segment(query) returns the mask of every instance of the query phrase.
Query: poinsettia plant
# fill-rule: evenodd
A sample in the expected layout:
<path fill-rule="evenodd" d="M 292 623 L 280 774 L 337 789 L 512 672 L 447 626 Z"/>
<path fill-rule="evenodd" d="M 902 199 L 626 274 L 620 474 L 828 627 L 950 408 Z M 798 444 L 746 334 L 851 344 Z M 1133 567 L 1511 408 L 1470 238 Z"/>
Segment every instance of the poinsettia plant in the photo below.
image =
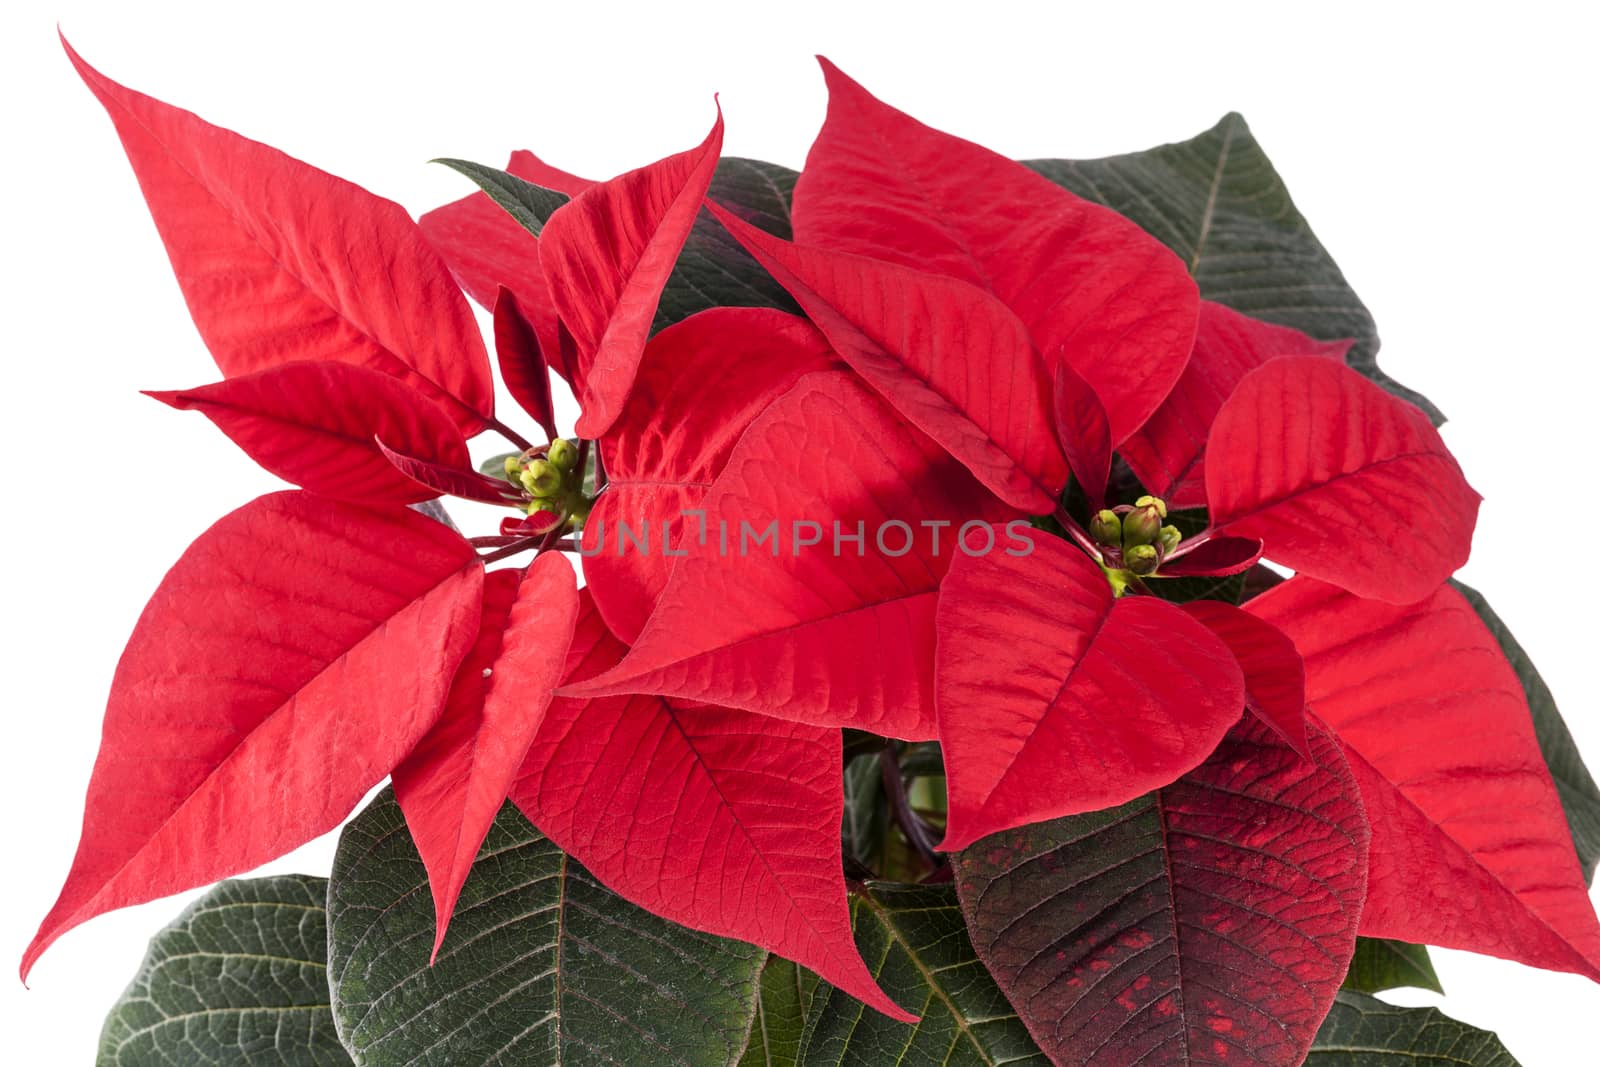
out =
<path fill-rule="evenodd" d="M 1192 141 L 1108 160 L 1019 163 L 916 122 L 823 61 L 830 108 L 802 171 L 722 156 L 722 118 L 695 147 L 606 181 L 584 180 L 518 150 L 504 169 L 445 159 L 482 190 L 423 216 L 113 81 L 67 51 L 119 133 L 221 381 L 151 396 L 204 415 L 263 467 L 298 487 L 249 502 L 200 535 L 157 588 L 117 667 L 75 863 L 21 965 L 92 916 L 246 872 L 341 824 L 377 785 L 393 784 L 346 827 L 331 876 L 224 881 L 163 933 L 102 1036 L 102 1062 L 880 1064 L 920 1062 L 1097 1064 L 1356 1063 L 1373 1051 L 1483 1065 L 1512 1062 L 1493 1037 L 1430 1012 L 1389 1009 L 1371 993 L 1434 981 L 1424 945 L 1467 949 L 1600 979 L 1600 932 L 1585 887 L 1600 852 L 1600 797 L 1529 660 L 1479 596 L 1450 578 L 1467 559 L 1479 502 L 1421 399 L 1378 371 L 1374 328 L 1236 115 Z M 503 508 L 498 528 L 459 532 L 438 497 Z M 504 413 L 469 296 L 489 311 L 500 380 L 522 412 Z M 581 415 L 562 437 L 551 372 L 575 395 Z"/>

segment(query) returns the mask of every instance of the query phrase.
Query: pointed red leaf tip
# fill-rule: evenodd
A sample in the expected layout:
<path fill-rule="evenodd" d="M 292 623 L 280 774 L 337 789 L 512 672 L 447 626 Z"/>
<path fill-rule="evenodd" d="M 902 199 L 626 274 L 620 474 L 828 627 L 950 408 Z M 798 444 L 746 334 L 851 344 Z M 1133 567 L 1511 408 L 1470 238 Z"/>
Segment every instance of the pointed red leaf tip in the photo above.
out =
<path fill-rule="evenodd" d="M 285 364 L 189 390 L 147 391 L 147 395 L 180 410 L 200 410 L 264 469 L 306 489 L 334 498 L 369 503 L 412 503 L 439 495 L 397 471 L 379 450 L 375 438 L 383 438 L 405 452 L 445 466 L 466 466 L 470 461 L 467 445 L 455 423 L 439 406 L 391 376 L 356 365 L 319 361 Z"/>
<path fill-rule="evenodd" d="M 88 790 L 82 839 L 62 893 L 23 957 L 22 975 L 61 933 L 99 914 L 192 888 L 257 867 L 330 830 L 411 750 L 439 716 L 458 665 L 474 642 L 480 616 L 482 570 L 469 544 L 445 525 L 403 508 L 370 510 L 296 491 L 261 497 L 220 520 L 194 543 L 166 576 L 141 616 L 114 675 L 100 750 Z"/>
<path fill-rule="evenodd" d="M 422 234 L 443 257 L 459 285 L 484 308 L 492 311 L 502 286 L 514 292 L 520 309 L 536 330 L 542 352 L 549 354 L 558 352 L 557 313 L 538 259 L 538 240 L 483 192 L 476 192 L 424 214 L 418 221 Z M 526 150 L 512 152 L 505 171 L 520 178 L 573 197 L 594 183 L 551 166 Z M 572 382 L 571 370 L 558 360 L 552 360 L 552 368 Z"/>
<path fill-rule="evenodd" d="M 1207 436 L 1224 403 L 1247 373 L 1279 355 L 1313 355 L 1341 361 L 1352 341 L 1317 341 L 1294 329 L 1257 320 L 1214 302 L 1201 300 L 1197 332 L 1191 357 L 1176 385 L 1158 409 L 1138 431 L 1121 444 L 1120 451 L 1142 484 L 1175 509 L 1205 506 L 1204 453 Z"/>
<path fill-rule="evenodd" d="M 957 556 L 939 592 L 936 684 L 939 730 L 946 763 L 950 813 L 943 850 L 956 851 L 989 834 L 1034 822 L 1118 805 L 1173 781 L 1202 762 L 1242 714 L 1246 693 L 1238 662 L 1212 632 L 1176 606 L 1149 596 L 1115 598 L 1102 572 L 1080 550 L 1059 538 L 1036 532 L 1028 555 L 999 552 Z"/>
<path fill-rule="evenodd" d="M 699 930 L 751 942 L 817 971 L 824 979 L 896 1020 L 917 1021 L 884 995 L 854 947 L 837 839 L 843 812 L 841 740 L 838 732 L 715 706 L 681 707 L 652 695 L 552 701 L 511 797 L 537 827 L 614 891 L 663 918 Z M 574 680 L 605 670 L 622 658 L 627 648 L 608 632 L 585 592 L 568 662 Z"/>
<path fill-rule="evenodd" d="M 1047 377 L 1020 321 L 997 301 L 967 283 L 853 255 L 804 247 L 775 238 L 711 203 L 707 208 L 801 306 L 841 357 L 905 418 L 942 445 L 1008 505 L 1033 514 L 1049 514 L 1068 477 L 1068 465 L 1055 438 Z"/>
<path fill-rule="evenodd" d="M 549 369 L 537 331 L 522 312 L 512 291 L 502 286 L 493 306 L 493 325 L 496 353 L 502 379 L 514 399 L 538 424 L 551 442 L 558 436 L 549 377 Z"/>
<path fill-rule="evenodd" d="M 1194 576 L 1226 576 L 1240 573 L 1255 565 L 1262 557 L 1264 550 L 1262 542 L 1255 539 L 1213 534 L 1202 541 L 1196 541 L 1185 551 L 1185 546 L 1180 543 L 1179 552 L 1161 564 L 1159 576 L 1171 578 Z"/>
<path fill-rule="evenodd" d="M 560 316 L 576 342 L 581 414 L 576 427 L 578 435 L 594 440 L 606 432 L 619 415 L 631 389 L 662 292 L 703 203 L 722 150 L 723 122 L 719 105 L 717 120 L 702 145 L 586 189 L 551 217 L 539 242 L 540 261 Z"/>
<path fill-rule="evenodd" d="M 938 585 L 958 547 L 955 539 L 963 522 L 986 523 L 1001 548 L 1009 543 L 1008 512 L 936 444 L 913 429 L 847 372 L 810 373 L 752 422 L 703 500 L 704 526 L 695 518 L 654 611 L 627 657 L 615 667 L 563 688 L 561 694 L 587 697 L 647 693 L 734 707 L 819 726 L 851 726 L 906 739 L 934 738 L 933 691 L 934 609 Z"/>
<path fill-rule="evenodd" d="M 1312 758 L 1307 741 L 1304 663 L 1293 642 L 1279 630 L 1259 617 L 1232 605 L 1218 601 L 1200 600 L 1182 605 L 1184 611 L 1211 630 L 1235 656 L 1243 673 L 1247 706 L 1278 733 L 1296 752 L 1308 759 Z"/>
<path fill-rule="evenodd" d="M 456 672 L 443 717 L 392 775 L 396 797 L 428 873 L 437 918 L 433 958 L 437 955 L 460 892 L 489 828 L 506 800 L 544 716 L 553 691 L 563 674 L 579 607 L 575 573 L 561 553 L 549 552 L 538 555 L 525 571 L 499 571 L 487 575 L 479 639 Z"/>
<path fill-rule="evenodd" d="M 1116 810 L 1027 826 L 991 839 L 955 858 L 955 880 L 975 949 L 1044 1052 L 1057 1064 L 1221 1065 L 1244 1062 L 1259 1067 L 1298 1067 L 1341 986 L 1354 950 L 1367 870 L 1368 832 L 1357 786 L 1337 744 L 1325 728 L 1313 727 L 1309 759 L 1298 756 L 1262 722 L 1246 716 L 1203 764 L 1171 785 Z"/>
<path fill-rule="evenodd" d="M 484 346 L 469 308 L 440 258 L 401 206 L 281 153 L 113 82 L 88 65 L 62 37 L 67 56 L 111 117 L 132 165 L 198 330 L 225 376 L 236 377 L 293 361 L 326 360 L 356 364 L 400 378 L 441 404 L 464 434 L 476 434 L 493 415 L 493 384 Z"/>
<path fill-rule="evenodd" d="M 1338 362 L 1320 357 L 1293 356 L 1274 359 L 1246 375 L 1219 413 L 1208 438 L 1206 480 L 1211 522 L 1228 533 L 1263 540 L 1267 557 L 1299 573 L 1336 584 L 1357 595 L 1405 605 L 1425 598 L 1467 560 L 1480 499 L 1425 415 Z"/>
<path fill-rule="evenodd" d="M 929 127 L 880 101 L 820 56 L 829 91 L 828 115 L 794 190 L 795 241 L 808 246 L 855 253 L 958 279 L 990 293 L 1019 317 L 1050 371 L 1064 361 L 1088 382 L 1106 407 L 1113 445 L 1127 438 L 1157 408 L 1182 373 L 1195 335 L 1199 291 L 1179 258 L 1135 224 L 1108 209 L 1079 198 L 1018 163 L 972 143 Z"/>
<path fill-rule="evenodd" d="M 1299 576 L 1248 602 L 1247 610 L 1276 626 L 1293 641 L 1305 659 L 1307 698 L 1314 712 L 1336 732 L 1349 755 L 1372 825 L 1372 868 L 1361 933 L 1483 953 L 1600 979 L 1600 932 L 1555 788 L 1538 746 L 1524 692 L 1493 636 L 1461 594 L 1446 585 L 1422 603 L 1401 607 L 1362 598 Z"/>
<path fill-rule="evenodd" d="M 692 534 L 696 522 L 685 515 L 698 507 L 749 423 L 807 373 L 839 367 L 821 334 L 805 319 L 774 309 L 723 307 L 705 310 L 665 329 L 648 343 L 638 378 L 623 413 L 601 444 L 608 487 L 597 499 L 584 531 L 584 579 L 611 632 L 626 642 L 637 639 L 675 562 L 686 521 Z"/>

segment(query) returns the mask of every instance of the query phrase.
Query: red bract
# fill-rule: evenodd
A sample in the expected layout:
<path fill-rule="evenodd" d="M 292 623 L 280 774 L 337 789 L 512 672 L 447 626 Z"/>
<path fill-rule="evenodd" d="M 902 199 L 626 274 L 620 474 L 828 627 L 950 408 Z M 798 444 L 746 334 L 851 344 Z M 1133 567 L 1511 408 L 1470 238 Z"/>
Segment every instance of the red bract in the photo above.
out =
<path fill-rule="evenodd" d="M 298 360 L 329 360 L 357 364 L 400 378 L 441 404 L 465 434 L 477 433 L 493 415 L 492 381 L 484 347 L 466 303 L 436 252 L 426 243 L 403 208 L 333 176 L 109 80 L 67 47 L 68 56 L 116 124 L 197 326 L 222 371 L 231 378 Z"/>
<path fill-rule="evenodd" d="M 437 921 L 434 955 L 442 943 L 455 901 L 489 828 L 503 804 L 544 716 L 553 691 L 565 672 L 567 649 L 577 620 L 578 602 L 573 570 L 564 557 L 553 553 L 539 556 L 523 573 L 497 572 L 489 576 L 478 641 L 457 672 L 442 720 L 393 773 L 394 790 L 432 883 Z"/>
<path fill-rule="evenodd" d="M 720 114 L 707 139 L 698 147 L 585 189 L 551 218 L 539 242 L 540 263 L 561 318 L 576 342 L 578 395 L 584 412 L 576 428 L 582 436 L 593 438 L 603 434 L 617 418 L 633 383 L 659 298 L 703 202 L 721 150 L 723 125 Z"/>
<path fill-rule="evenodd" d="M 297 492 L 263 497 L 226 517 L 196 541 L 168 574 L 141 617 L 113 680 L 102 745 L 88 792 L 83 838 L 62 894 L 23 957 L 23 975 L 56 936 L 98 914 L 204 884 L 254 868 L 333 828 L 414 746 L 439 716 L 457 666 L 471 646 L 478 627 L 483 572 L 466 541 L 445 526 L 404 509 L 369 510 Z"/>
<path fill-rule="evenodd" d="M 883 994 L 854 947 L 839 856 L 839 828 L 843 806 L 839 733 L 717 706 L 684 706 L 651 695 L 587 700 L 557 699 L 550 707 L 512 797 L 533 822 L 607 885 L 655 913 L 687 926 L 754 942 L 801 963 L 876 1009 L 903 1021 L 915 1020 Z M 608 631 L 587 597 L 568 661 L 568 677 L 578 681 L 614 665 L 627 649 Z"/>
<path fill-rule="evenodd" d="M 1363 934 L 1471 950 L 1600 979 L 1600 929 L 1589 901 L 1560 803 L 1533 730 L 1526 697 L 1493 636 L 1462 596 L 1448 586 L 1409 608 L 1362 599 L 1320 582 L 1298 577 L 1249 602 L 1249 611 L 1289 634 L 1305 659 L 1307 697 L 1317 716 L 1331 726 L 1345 746 L 1373 826 L 1371 869 Z"/>
<path fill-rule="evenodd" d="M 1171 782 L 1203 761 L 1240 716 L 1245 696 L 1239 669 L 1225 645 L 1178 607 L 1152 597 L 1115 598 L 1101 571 L 1073 545 L 1040 535 L 1026 557 L 995 553 L 957 557 L 940 589 L 936 680 L 940 736 L 946 748 L 950 815 L 943 849 L 958 850 L 995 831 L 1051 818 L 1114 806 Z"/>

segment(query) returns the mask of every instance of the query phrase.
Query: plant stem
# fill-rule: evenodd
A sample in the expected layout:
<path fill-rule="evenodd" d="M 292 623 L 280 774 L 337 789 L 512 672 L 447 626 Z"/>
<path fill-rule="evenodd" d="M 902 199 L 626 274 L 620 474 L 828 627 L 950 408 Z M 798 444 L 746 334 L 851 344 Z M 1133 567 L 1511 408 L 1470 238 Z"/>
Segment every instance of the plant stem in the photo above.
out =
<path fill-rule="evenodd" d="M 908 841 L 921 859 L 932 869 L 939 865 L 939 858 L 935 851 L 926 826 L 911 807 L 900 770 L 895 742 L 885 741 L 880 754 L 880 767 L 883 786 L 897 824 Z"/>
<path fill-rule="evenodd" d="M 491 418 L 487 423 L 488 427 L 500 434 L 509 442 L 525 452 L 531 450 L 534 446 L 518 433 L 495 418 Z"/>

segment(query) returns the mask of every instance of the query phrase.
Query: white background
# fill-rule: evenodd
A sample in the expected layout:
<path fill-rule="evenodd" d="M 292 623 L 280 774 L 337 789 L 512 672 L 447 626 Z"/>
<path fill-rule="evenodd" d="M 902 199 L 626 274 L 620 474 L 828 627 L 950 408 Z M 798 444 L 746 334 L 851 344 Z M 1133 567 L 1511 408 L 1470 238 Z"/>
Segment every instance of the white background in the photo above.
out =
<path fill-rule="evenodd" d="M 798 166 L 824 111 L 823 83 L 809 55 L 823 51 L 880 96 L 931 123 L 1015 156 L 1097 156 L 1192 136 L 1232 108 L 1243 111 L 1318 232 L 1379 321 L 1387 370 L 1431 396 L 1453 419 L 1444 433 L 1485 500 L 1467 580 L 1484 590 L 1536 659 L 1593 762 L 1600 763 L 1591 549 L 1600 535 L 1594 498 L 1597 256 L 1594 33 L 1576 3 L 1474 12 L 1460 5 L 1171 5 L 795 3 L 768 5 L 431 4 L 421 16 L 402 4 L 203 3 L 192 6 L 11 2 L 0 16 L 3 350 L 4 555 L 0 796 L 4 825 L 0 959 L 17 960 L 70 863 L 111 669 L 144 600 L 188 541 L 226 511 L 274 485 L 199 416 L 166 410 L 136 390 L 196 385 L 218 376 L 191 325 L 110 124 L 56 46 L 54 22 L 109 76 L 296 155 L 420 211 L 469 191 L 462 178 L 424 161 L 445 154 L 498 164 L 518 146 L 585 176 L 603 177 L 699 142 L 722 93 L 729 151 Z M 30 992 L 0 978 L 0 1060 L 30 1064 L 90 1064 L 102 1016 L 136 969 L 146 938 L 182 906 L 173 899 L 100 918 L 66 936 L 36 967 Z M 1527 1067 L 1593 1062 L 1600 991 L 1582 979 L 1454 953 L 1436 952 L 1450 1013 L 1498 1031 Z M 272 866 L 325 874 L 331 836 Z"/>

